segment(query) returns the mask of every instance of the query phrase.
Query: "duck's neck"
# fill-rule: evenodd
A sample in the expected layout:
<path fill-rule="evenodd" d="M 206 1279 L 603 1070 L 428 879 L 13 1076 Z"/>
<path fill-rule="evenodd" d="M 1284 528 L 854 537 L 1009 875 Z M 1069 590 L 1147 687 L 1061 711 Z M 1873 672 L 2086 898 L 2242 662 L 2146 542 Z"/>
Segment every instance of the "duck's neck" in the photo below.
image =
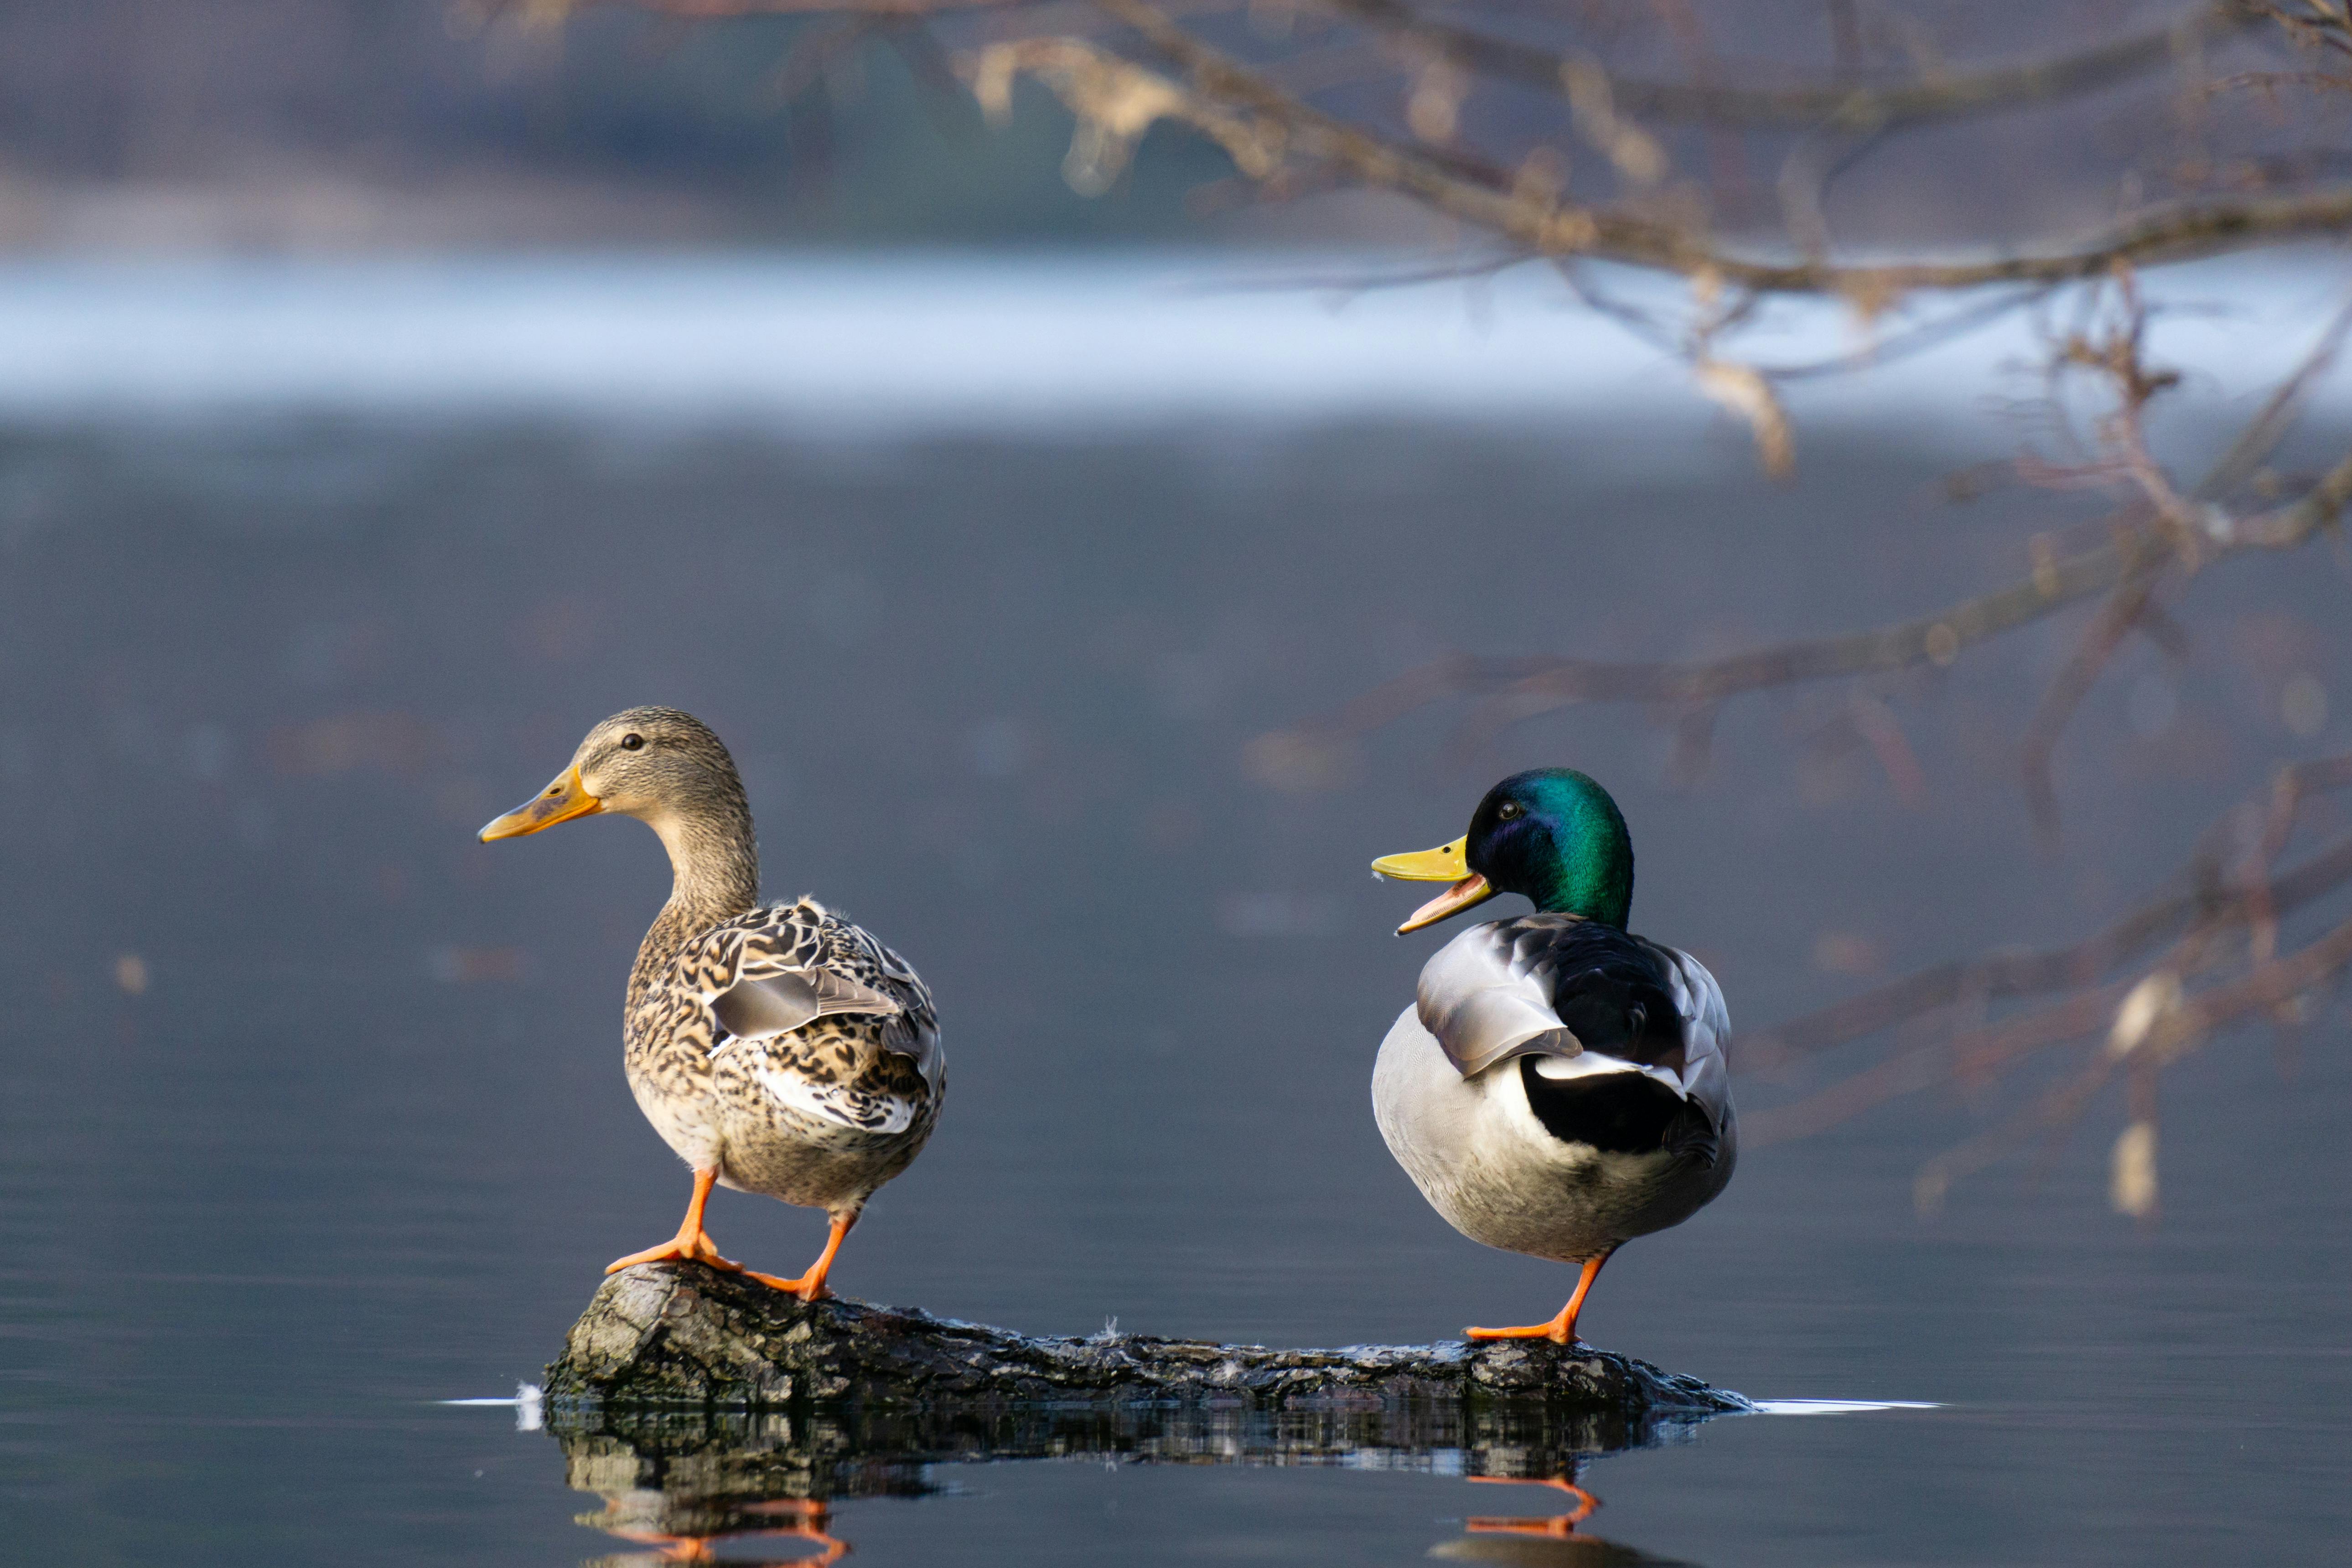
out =
<path fill-rule="evenodd" d="M 630 979 L 628 1003 L 632 1009 L 687 942 L 715 926 L 751 910 L 758 903 L 760 884 L 756 845 L 748 805 L 739 784 L 685 808 L 666 808 L 643 817 L 662 840 L 673 867 L 673 891 L 642 942 Z"/>
<path fill-rule="evenodd" d="M 1566 849 L 1544 868 L 1548 873 L 1528 892 L 1541 911 L 1573 915 L 1622 931 L 1627 925 L 1633 884 L 1633 855 L 1629 835 L 1621 815 L 1605 797 L 1568 818 Z"/>
<path fill-rule="evenodd" d="M 1629 920 L 1633 880 L 1630 852 L 1622 860 L 1569 865 L 1561 868 L 1558 879 L 1548 890 L 1534 900 L 1541 911 L 1571 915 L 1623 931 Z"/>

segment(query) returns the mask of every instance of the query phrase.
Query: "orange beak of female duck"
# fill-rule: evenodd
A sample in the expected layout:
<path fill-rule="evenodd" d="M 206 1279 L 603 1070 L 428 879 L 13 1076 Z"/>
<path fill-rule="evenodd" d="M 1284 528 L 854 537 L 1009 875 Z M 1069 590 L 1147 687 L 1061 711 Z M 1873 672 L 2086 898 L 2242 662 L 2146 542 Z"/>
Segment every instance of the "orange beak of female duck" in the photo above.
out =
<path fill-rule="evenodd" d="M 604 803 L 585 790 L 576 765 L 568 767 L 532 801 L 491 821 L 480 830 L 478 837 L 485 842 L 528 835 L 576 817 L 602 812 Z"/>

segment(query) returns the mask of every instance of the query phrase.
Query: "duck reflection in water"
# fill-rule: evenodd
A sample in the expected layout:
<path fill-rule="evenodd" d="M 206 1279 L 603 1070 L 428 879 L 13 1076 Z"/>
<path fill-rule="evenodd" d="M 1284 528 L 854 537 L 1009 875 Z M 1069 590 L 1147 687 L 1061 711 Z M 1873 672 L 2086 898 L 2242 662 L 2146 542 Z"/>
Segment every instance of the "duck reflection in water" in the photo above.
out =
<path fill-rule="evenodd" d="M 919 1467 L 858 1441 L 837 1423 L 782 1414 L 663 1411 L 604 1414 L 585 1419 L 569 1413 L 551 1413 L 547 1427 L 563 1446 L 569 1486 L 604 1499 L 603 1510 L 576 1516 L 577 1522 L 646 1550 L 593 1559 L 598 1563 L 650 1565 L 667 1563 L 835 1563 L 849 1554 L 850 1543 L 834 1532 L 833 1500 L 839 1498 L 933 1492 Z"/>
<path fill-rule="evenodd" d="M 829 1532 L 830 1510 L 825 1501 L 812 1499 L 731 1500 L 720 1503 L 659 1491 L 634 1490 L 608 1495 L 604 1511 L 577 1516 L 577 1522 L 656 1550 L 591 1558 L 589 1568 L 717 1562 L 717 1544 L 755 1542 L 782 1547 L 788 1541 L 815 1545 L 818 1551 L 750 1554 L 730 1551 L 723 1560 L 731 1564 L 833 1564 L 850 1553 L 850 1544 Z"/>
<path fill-rule="evenodd" d="M 1578 1527 L 1600 1507 L 1599 1500 L 1582 1487 L 1572 1474 L 1549 1479 L 1484 1476 L 1465 1478 L 1477 1483 L 1551 1488 L 1565 1493 L 1571 1505 L 1568 1513 L 1529 1517 L 1474 1516 L 1465 1521 L 1465 1536 L 1431 1548 L 1430 1556 L 1443 1559 L 1501 1563 L 1584 1568 L 1693 1568 L 1689 1564 L 1578 1531 Z"/>
<path fill-rule="evenodd" d="M 840 1500 L 937 1495 L 936 1466 L 1035 1460 L 1257 1467 L 1346 1467 L 1368 1472 L 1402 1471 L 1539 1489 L 1573 1505 L 1564 1514 L 1469 1518 L 1465 1537 L 1431 1547 L 1432 1557 L 1507 1563 L 1689 1568 L 1580 1531 L 1598 1502 L 1580 1484 L 1583 1467 L 1597 1456 L 1686 1440 L 1709 1414 L 1694 1410 L 1633 1419 L 1617 1411 L 1565 1411 L 1540 1402 L 1430 1399 L 1373 1408 L 1284 1409 L 1147 1405 L 929 1408 L 916 1412 L 723 1413 L 551 1410 L 547 1429 L 563 1445 L 571 1487 L 604 1498 L 604 1510 L 578 1516 L 579 1522 L 648 1550 L 600 1558 L 599 1563 L 836 1563 L 852 1549 L 835 1531 L 830 1506 Z"/>

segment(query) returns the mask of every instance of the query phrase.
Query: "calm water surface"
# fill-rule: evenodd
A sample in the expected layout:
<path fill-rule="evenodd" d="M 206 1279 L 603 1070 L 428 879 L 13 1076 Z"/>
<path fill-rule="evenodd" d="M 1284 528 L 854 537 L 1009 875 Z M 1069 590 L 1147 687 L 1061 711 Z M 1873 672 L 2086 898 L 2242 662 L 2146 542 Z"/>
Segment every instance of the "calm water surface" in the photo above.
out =
<path fill-rule="evenodd" d="M 670 1233 L 687 1184 L 621 1082 L 616 1006 L 628 957 L 667 885 L 653 837 L 619 820 L 485 848 L 472 829 L 545 780 L 590 721 L 629 702 L 676 702 L 711 719 L 744 764 L 773 894 L 814 890 L 888 936 L 940 994 L 954 1091 L 932 1149 L 875 1202 L 835 1276 L 845 1293 L 1045 1332 L 1145 1331 L 1294 1344 L 1424 1341 L 1557 1308 L 1566 1271 L 1474 1247 L 1434 1218 L 1378 1143 L 1366 1093 L 1373 1049 L 1435 939 L 1387 935 L 1412 893 L 1369 880 L 1370 857 L 1454 837 L 1483 784 L 1512 766 L 1572 761 L 1618 790 L 1643 856 L 1635 926 L 1706 955 L 1743 1023 L 1771 1021 L 1867 982 L 1815 966 L 1823 936 L 1859 937 L 1879 973 L 1995 941 L 2057 938 L 2128 902 L 2281 742 L 2218 660 L 2179 672 L 2175 742 L 2135 739 L 2132 661 L 2085 711 L 2063 856 L 2033 853 L 2000 749 L 2063 641 L 2025 637 L 1929 683 L 1889 689 L 1932 781 L 1921 810 L 1854 757 L 1811 744 L 1835 700 L 1800 692 L 1729 713 L 1706 778 L 1670 784 L 1667 730 L 1642 712 L 1573 711 L 1454 763 L 1441 714 L 1373 739 L 1354 778 L 1285 795 L 1246 775 L 1243 746 L 1445 647 L 1671 653 L 1910 609 L 2015 569 L 2025 503 L 1903 512 L 1954 455 L 1819 438 L 1794 489 L 1756 486 L 1735 433 L 1695 426 L 1684 475 L 1621 474 L 1605 446 L 1554 431 L 1454 436 L 1387 428 L 803 446 L 768 436 L 348 422 L 24 427 L 0 439 L 0 1492 L 15 1561 L 559 1563 L 685 1550 L 647 1537 L 762 1527 L 719 1555 L 782 1562 L 824 1547 L 740 1477 L 815 1463 L 828 1438 L 787 1426 L 709 1437 L 710 1486 L 649 1499 L 614 1452 L 442 1399 L 507 1395 L 552 1355 L 609 1258 Z M 2103 1161 L 2121 1112 L 2105 1105 L 2030 1187 L 2009 1167 L 1964 1185 L 1933 1225 L 1911 1212 L 1912 1172 L 1996 1109 L 1930 1098 L 1749 1156 L 1720 1203 L 1613 1262 L 1584 1321 L 1592 1340 L 1759 1397 L 1930 1401 L 1937 1409 L 1729 1418 L 1619 1455 L 1344 1430 L 1310 1454 L 1278 1433 L 1183 1424 L 1060 1459 L 854 1466 L 821 1525 L 865 1563 L 1495 1562 L 1762 1563 L 2293 1563 L 2333 1555 L 2352 1522 L 2347 1018 L 2339 1007 L 2284 1055 L 2266 1037 L 2224 1041 L 2168 1081 L 2163 1223 L 2142 1233 L 2105 1211 Z M 2215 625 L 2286 607 L 2332 672 L 2352 670 L 2344 578 L 2305 562 L 2211 584 Z M 712 1229 L 734 1257 L 790 1271 L 816 1249 L 817 1216 L 722 1194 Z M 1469 1523 L 1565 1514 L 1565 1490 L 1473 1481 L 1479 1470 L 1575 1476 L 1605 1504 L 1571 1536 Z M 1741 1083 L 1752 1108 L 1822 1080 Z"/>

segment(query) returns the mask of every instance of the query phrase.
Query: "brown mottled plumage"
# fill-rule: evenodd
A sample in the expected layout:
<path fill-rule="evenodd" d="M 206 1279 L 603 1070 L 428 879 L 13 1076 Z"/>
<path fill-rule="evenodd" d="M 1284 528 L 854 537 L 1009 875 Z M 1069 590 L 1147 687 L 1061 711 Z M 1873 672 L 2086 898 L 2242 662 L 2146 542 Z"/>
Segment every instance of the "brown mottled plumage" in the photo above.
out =
<path fill-rule="evenodd" d="M 833 1225 L 824 1256 L 800 1279 L 751 1276 L 811 1300 L 822 1295 L 835 1252 L 872 1193 L 908 1166 L 931 1134 L 945 1090 L 932 998 L 913 968 L 864 931 L 809 900 L 761 907 L 751 819 L 736 769 L 719 739 L 691 715 L 671 709 L 638 707 L 603 721 L 583 741 L 570 766 L 535 801 L 484 828 L 485 840 L 530 833 L 576 816 L 615 812 L 640 817 L 660 836 L 673 863 L 674 890 L 643 942 L 627 985 L 624 1034 L 627 1081 L 646 1118 L 695 1172 L 694 1195 L 677 1237 L 611 1266 L 676 1258 L 738 1269 L 717 1253 L 702 1226 L 703 1206 L 713 1184 L 826 1210 Z"/>

